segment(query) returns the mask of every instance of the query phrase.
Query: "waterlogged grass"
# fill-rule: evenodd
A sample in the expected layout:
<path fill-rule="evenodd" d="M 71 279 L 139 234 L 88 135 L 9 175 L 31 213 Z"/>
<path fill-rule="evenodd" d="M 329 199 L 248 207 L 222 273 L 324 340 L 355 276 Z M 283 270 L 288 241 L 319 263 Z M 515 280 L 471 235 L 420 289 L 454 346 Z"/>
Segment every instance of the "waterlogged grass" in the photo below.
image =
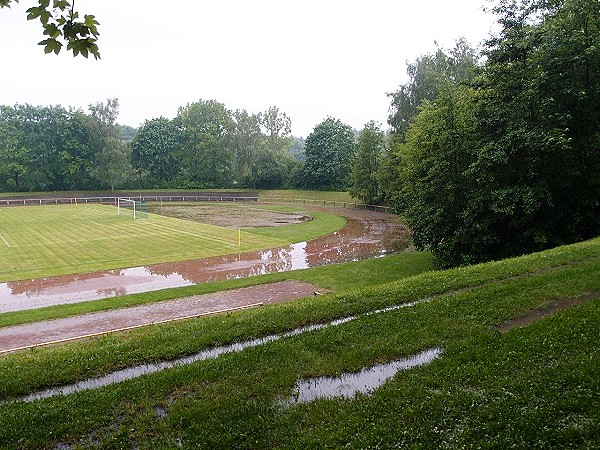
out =
<path fill-rule="evenodd" d="M 281 240 L 294 243 L 307 241 L 316 237 L 333 233 L 343 228 L 346 224 L 345 219 L 337 215 L 327 212 L 304 211 L 297 210 L 293 211 L 311 216 L 312 220 L 299 224 L 291 224 L 286 226 L 258 228 L 252 229 L 252 234 L 275 240 Z"/>
<path fill-rule="evenodd" d="M 124 211 L 121 217 L 117 216 L 115 208 L 103 205 L 81 204 L 3 208 L 0 218 L 0 282 L 47 276 L 51 276 L 186 260 L 228 254 L 278 246 L 313 238 L 334 232 L 343 227 L 345 223 L 344 219 L 332 213 L 314 213 L 313 220 L 274 231 L 249 229 L 242 231 L 238 242 L 238 231 L 215 226 L 150 214 L 149 220 L 133 220 L 130 212 Z"/>
<path fill-rule="evenodd" d="M 126 334 L 6 356 L 0 359 L 1 398 L 8 399 L 45 387 L 79 380 L 139 363 L 173 358 L 210 347 L 247 339 L 430 296 L 429 302 L 382 314 L 366 316 L 343 325 L 287 338 L 256 348 L 91 391 L 30 403 L 5 403 L 0 405 L 0 448 L 54 448 L 67 445 L 108 448 L 408 448 L 595 448 L 600 447 L 600 343 L 600 240 L 596 240 L 510 260 L 448 271 L 427 273 L 383 285 L 231 314 L 148 328 Z M 319 375 L 333 376 L 411 355 L 430 347 L 442 347 L 444 354 L 430 365 L 402 372 L 372 395 L 362 395 L 352 400 L 324 400 L 283 409 L 277 400 L 288 396 L 297 379 Z M 508 333 L 499 333 L 494 327 L 558 299 L 592 293 L 594 300 Z"/>

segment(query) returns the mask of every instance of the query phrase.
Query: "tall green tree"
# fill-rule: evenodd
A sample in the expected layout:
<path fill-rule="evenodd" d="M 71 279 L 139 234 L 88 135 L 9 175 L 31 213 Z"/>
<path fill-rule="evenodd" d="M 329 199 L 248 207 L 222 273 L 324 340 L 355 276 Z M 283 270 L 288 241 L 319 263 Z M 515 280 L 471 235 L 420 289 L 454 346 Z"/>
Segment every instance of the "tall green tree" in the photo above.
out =
<path fill-rule="evenodd" d="M 95 188 L 91 175 L 94 165 L 95 150 L 90 139 L 88 124 L 88 118 L 85 113 L 79 110 L 69 111 L 66 123 L 66 127 L 60 147 L 59 155 L 60 161 L 60 176 L 62 187 L 53 187 L 53 189 L 68 190 L 81 190 Z"/>
<path fill-rule="evenodd" d="M 114 194 L 116 187 L 123 184 L 128 178 L 131 166 L 130 162 L 131 158 L 131 148 L 127 143 L 121 140 L 112 137 L 107 140 L 105 145 L 96 156 L 95 160 L 96 164 L 91 174 L 104 185 L 108 185 Z"/>
<path fill-rule="evenodd" d="M 131 144 L 132 150 L 132 166 L 140 173 L 147 172 L 151 177 L 153 182 L 160 184 L 171 180 L 176 177 L 179 171 L 179 162 L 175 156 L 180 150 L 183 143 L 181 130 L 174 122 L 163 117 L 160 117 L 146 121 L 135 135 Z"/>
<path fill-rule="evenodd" d="M 223 104 L 213 100 L 206 101 L 201 100 L 179 109 L 178 117 L 183 127 L 184 137 L 184 144 L 180 157 L 184 177 L 192 182 L 196 187 L 217 188 L 222 188 L 231 186 L 234 180 L 235 172 L 235 163 L 234 152 L 230 144 L 230 138 L 234 123 L 230 112 Z"/>
<path fill-rule="evenodd" d="M 28 170 L 29 156 L 27 149 L 21 145 L 21 140 L 18 129 L 11 125 L 6 123 L 0 122 L 0 189 L 7 191 L 21 191 L 21 180 Z"/>
<path fill-rule="evenodd" d="M 122 138 L 121 130 L 115 125 L 118 114 L 119 103 L 117 98 L 108 98 L 106 103 L 100 102 L 88 106 L 91 112 L 88 125 L 96 148 L 94 162 L 95 166 L 92 174 L 102 185 L 110 187 L 112 192 L 127 179 L 131 172 L 131 148 Z"/>
<path fill-rule="evenodd" d="M 496 9 L 502 26 L 500 34 L 489 43 L 485 69 L 479 81 L 480 99 L 477 111 L 480 131 L 484 139 L 473 169 L 485 185 L 494 219 L 488 226 L 497 257 L 537 250 L 594 236 L 600 232 L 600 118 L 597 113 L 600 109 L 600 3 L 590 0 L 565 0 L 556 2 L 535 1 L 519 2 L 500 1 Z"/>
<path fill-rule="evenodd" d="M 306 159 L 303 174 L 303 187 L 310 189 L 331 190 L 346 190 L 349 183 L 349 176 L 356 149 L 356 140 L 352 128 L 339 120 L 329 117 L 315 127 L 313 131 L 306 139 L 305 155 Z"/>
<path fill-rule="evenodd" d="M 279 110 L 276 106 L 272 106 L 260 115 L 261 121 L 261 125 L 264 131 L 266 143 L 266 149 L 272 153 L 277 153 L 286 149 L 290 146 L 292 141 L 291 134 L 291 119 L 284 113 L 279 111 Z"/>
<path fill-rule="evenodd" d="M 591 0 L 525 1 L 501 0 L 494 11 L 500 16 L 501 32 L 488 42 L 485 66 L 470 88 L 450 84 L 440 90 L 434 102 L 424 102 L 419 112 L 407 130 L 399 155 L 404 213 L 413 229 L 415 243 L 420 248 L 430 248 L 444 267 L 503 258 L 600 235 L 600 118 L 597 113 L 600 109 L 600 3 Z"/>
<path fill-rule="evenodd" d="M 83 112 L 76 110 L 67 110 L 59 106 L 39 107 L 28 105 L 15 105 L 14 107 L 0 106 L 0 123 L 5 125 L 0 129 L 1 141 L 13 143 L 4 147 L 3 156 L 4 172 L 7 173 L 6 164 L 12 165 L 12 180 L 7 188 L 19 190 L 34 190 L 38 191 L 53 190 L 84 189 L 92 187 L 89 182 L 94 150 L 91 144 L 87 126 L 87 117 Z"/>
<path fill-rule="evenodd" d="M 404 141 L 404 137 L 394 133 L 390 133 L 388 137 L 387 145 L 381 157 L 376 177 L 380 186 L 383 202 L 393 209 L 391 210 L 397 213 L 401 212 L 406 208 L 401 193 L 403 189 L 403 180 L 401 174 L 402 162 L 399 152 L 399 148 Z"/>
<path fill-rule="evenodd" d="M 379 125 L 374 121 L 370 121 L 365 126 L 358 136 L 357 147 L 357 153 L 352 165 L 351 176 L 351 183 L 349 187 L 349 191 L 352 196 L 359 199 L 363 202 L 369 204 L 378 204 L 382 199 L 382 193 L 379 180 L 377 176 L 382 156 L 385 149 L 385 136 Z"/>
<path fill-rule="evenodd" d="M 265 145 L 265 141 L 264 136 L 261 130 L 261 115 L 249 113 L 245 110 L 236 110 L 232 114 L 234 124 L 232 132 L 230 136 L 229 143 L 235 155 L 235 163 L 237 175 L 237 181 L 244 182 L 250 175 L 255 164 L 258 153 Z"/>
<path fill-rule="evenodd" d="M 301 167 L 301 163 L 290 153 L 286 151 L 271 152 L 263 148 L 257 154 L 251 172 L 245 181 L 245 186 L 257 189 L 282 189 L 288 187 L 292 175 Z"/>
<path fill-rule="evenodd" d="M 390 115 L 387 122 L 392 127 L 392 131 L 402 137 L 406 131 L 420 104 L 425 100 L 433 101 L 437 97 L 440 87 L 449 84 L 469 83 L 475 77 L 478 64 L 479 55 L 465 39 L 459 39 L 456 43 L 454 48 L 449 50 L 438 48 L 435 53 L 423 55 L 408 65 L 407 70 L 409 81 L 399 87 L 397 91 L 387 94 L 391 99 Z"/>
<path fill-rule="evenodd" d="M 435 256 L 440 267 L 446 267 L 474 262 L 481 243 L 477 238 L 478 223 L 468 213 L 478 195 L 479 186 L 471 177 L 469 171 L 477 140 L 474 115 L 472 89 L 449 86 L 440 92 L 435 102 L 425 101 L 406 133 L 406 141 L 399 146 L 399 157 L 402 162 L 400 174 L 403 180 L 401 195 L 405 207 L 403 214 L 412 230 L 414 243 L 418 249 L 430 249 Z"/>

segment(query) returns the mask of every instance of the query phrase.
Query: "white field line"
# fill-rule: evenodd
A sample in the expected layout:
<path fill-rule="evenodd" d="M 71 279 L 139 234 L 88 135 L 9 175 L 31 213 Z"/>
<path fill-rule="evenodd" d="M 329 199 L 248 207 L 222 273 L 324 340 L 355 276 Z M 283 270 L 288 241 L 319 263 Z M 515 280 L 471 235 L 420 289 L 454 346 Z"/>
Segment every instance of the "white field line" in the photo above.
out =
<path fill-rule="evenodd" d="M 148 222 L 153 226 L 154 226 L 192 236 L 228 245 L 230 247 L 237 246 L 237 244 L 232 245 L 230 241 L 225 239 L 211 238 L 204 235 L 200 235 L 195 233 L 179 229 L 169 227 L 169 226 L 158 223 L 155 221 Z M 209 224 L 196 222 L 188 219 L 184 219 L 177 217 L 165 216 L 158 214 L 148 212 L 148 216 L 154 217 L 158 220 L 166 219 L 169 221 L 179 221 L 188 224 L 198 225 L 199 224 L 210 229 L 219 230 L 231 230 L 229 228 Z M 96 205 L 111 208 L 115 208 L 111 205 L 101 204 L 94 204 Z M 287 245 L 287 242 L 282 241 L 281 245 Z M 244 231 L 241 232 L 245 234 L 251 234 Z"/>
<path fill-rule="evenodd" d="M 10 248 L 11 246 L 1 234 L 0 237 L 2 240 L 6 245 L 7 246 Z"/>

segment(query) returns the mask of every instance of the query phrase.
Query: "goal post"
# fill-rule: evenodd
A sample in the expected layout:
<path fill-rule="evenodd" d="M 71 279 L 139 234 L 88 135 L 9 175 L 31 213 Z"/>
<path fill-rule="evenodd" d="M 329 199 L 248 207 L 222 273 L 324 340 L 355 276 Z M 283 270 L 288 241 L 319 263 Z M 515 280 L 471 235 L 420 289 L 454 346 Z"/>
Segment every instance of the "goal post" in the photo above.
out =
<path fill-rule="evenodd" d="M 148 219 L 148 206 L 147 202 L 139 200 L 134 200 L 130 198 L 117 198 L 116 202 L 117 204 L 117 214 L 119 217 L 123 215 L 131 216 L 132 214 L 134 220 L 139 220 Z"/>
<path fill-rule="evenodd" d="M 136 201 L 129 198 L 117 198 L 117 214 L 119 217 L 123 214 L 124 215 L 126 211 L 132 211 L 134 220 L 136 219 Z"/>

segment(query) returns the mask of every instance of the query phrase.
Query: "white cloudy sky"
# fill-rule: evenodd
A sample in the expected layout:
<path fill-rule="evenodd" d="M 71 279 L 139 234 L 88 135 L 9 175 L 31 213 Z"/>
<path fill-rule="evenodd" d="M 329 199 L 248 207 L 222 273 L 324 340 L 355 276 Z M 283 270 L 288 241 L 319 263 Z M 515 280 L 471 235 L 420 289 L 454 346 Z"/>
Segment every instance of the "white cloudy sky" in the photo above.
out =
<path fill-rule="evenodd" d="M 291 117 L 293 135 L 306 137 L 319 122 L 331 115 L 359 130 L 370 120 L 386 123 L 389 104 L 386 94 L 407 80 L 405 63 L 435 50 L 435 42 L 445 48 L 452 47 L 457 38 L 464 37 L 474 45 L 482 43 L 493 28 L 494 16 L 481 10 L 487 0 L 211 0 L 77 0 L 76 9 L 83 13 L 94 14 L 99 22 L 101 60 L 73 58 L 71 54 L 44 55 L 42 47 L 35 45 L 42 39 L 40 23 L 25 21 L 25 10 L 38 1 L 23 0 L 9 9 L 0 10 L 0 104 L 28 103 L 35 105 L 57 104 L 85 108 L 89 104 L 116 96 L 120 102 L 119 123 L 138 126 L 147 119 L 162 116 L 173 118 L 179 107 L 199 99 L 220 101 L 229 108 L 260 112 L 274 105 Z"/>

